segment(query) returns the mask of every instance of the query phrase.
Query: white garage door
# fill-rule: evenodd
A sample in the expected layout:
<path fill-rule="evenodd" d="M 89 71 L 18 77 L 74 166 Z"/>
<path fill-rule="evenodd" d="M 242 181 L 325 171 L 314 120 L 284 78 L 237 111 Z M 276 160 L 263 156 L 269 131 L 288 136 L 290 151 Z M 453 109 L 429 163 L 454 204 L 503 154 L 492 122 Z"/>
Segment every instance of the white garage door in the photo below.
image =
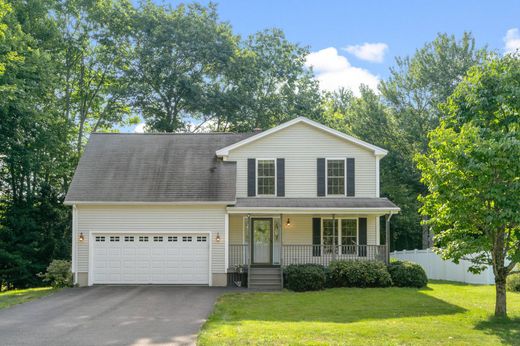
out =
<path fill-rule="evenodd" d="M 209 284 L 209 240 L 207 235 L 203 234 L 93 234 L 93 284 Z"/>

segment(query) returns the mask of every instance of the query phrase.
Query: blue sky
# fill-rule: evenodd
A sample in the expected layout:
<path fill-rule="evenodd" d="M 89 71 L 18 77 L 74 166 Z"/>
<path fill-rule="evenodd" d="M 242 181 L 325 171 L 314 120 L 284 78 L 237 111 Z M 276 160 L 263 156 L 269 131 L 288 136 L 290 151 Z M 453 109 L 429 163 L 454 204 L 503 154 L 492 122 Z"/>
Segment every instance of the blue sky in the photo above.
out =
<path fill-rule="evenodd" d="M 389 68 L 394 64 L 395 57 L 411 55 L 426 42 L 433 40 L 440 31 L 460 37 L 464 31 L 472 31 L 479 46 L 486 46 L 503 54 L 506 46 L 505 38 L 508 37 L 509 49 L 520 48 L 520 1 L 500 1 L 438 0 L 434 1 L 388 0 L 375 1 L 303 0 L 222 0 L 216 1 L 221 19 L 230 23 L 236 33 L 245 36 L 267 28 L 281 28 L 290 40 L 309 47 L 313 54 L 309 58 L 324 89 L 333 89 L 343 85 L 355 89 L 359 83 L 363 82 L 375 88 L 379 80 L 387 77 Z M 159 3 L 178 5 L 182 1 L 166 0 L 155 0 Z"/>

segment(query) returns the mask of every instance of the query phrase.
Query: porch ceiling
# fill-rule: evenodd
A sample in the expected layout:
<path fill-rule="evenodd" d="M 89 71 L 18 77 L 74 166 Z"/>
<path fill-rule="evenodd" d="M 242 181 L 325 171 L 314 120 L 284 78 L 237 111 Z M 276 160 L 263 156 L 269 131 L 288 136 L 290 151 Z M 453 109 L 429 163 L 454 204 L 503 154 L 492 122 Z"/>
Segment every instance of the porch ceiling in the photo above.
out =
<path fill-rule="evenodd" d="M 233 213 L 242 213 L 246 212 L 263 213 L 277 212 L 290 213 L 358 213 L 377 214 L 396 213 L 400 211 L 400 208 L 386 198 L 347 198 L 349 197 L 336 198 L 325 197 L 319 198 L 256 198 L 238 198 L 234 205 L 228 207 L 228 212 Z"/>

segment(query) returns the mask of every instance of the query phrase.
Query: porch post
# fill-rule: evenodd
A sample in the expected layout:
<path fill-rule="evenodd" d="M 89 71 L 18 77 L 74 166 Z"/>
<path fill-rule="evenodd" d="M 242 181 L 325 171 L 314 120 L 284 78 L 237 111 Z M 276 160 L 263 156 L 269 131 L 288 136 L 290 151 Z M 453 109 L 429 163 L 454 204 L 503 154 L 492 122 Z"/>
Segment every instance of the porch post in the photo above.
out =
<path fill-rule="evenodd" d="M 336 237 L 335 218 L 335 214 L 332 214 L 333 234 L 333 246 L 332 259 L 335 260 L 336 260 L 336 245 L 334 241 L 335 241 Z M 338 245 L 339 243 L 339 238 L 338 240 Z M 339 249 L 339 246 L 338 247 Z"/>
<path fill-rule="evenodd" d="M 251 215 L 249 214 L 247 214 L 247 221 L 248 227 L 247 231 L 249 234 L 249 244 L 247 244 L 248 248 L 248 269 L 251 265 L 252 258 L 251 260 L 252 252 L 252 234 Z"/>
<path fill-rule="evenodd" d="M 391 212 L 390 214 L 385 214 L 385 243 L 386 247 L 385 252 L 385 260 L 387 264 L 390 263 L 390 220 L 392 216 Z"/>

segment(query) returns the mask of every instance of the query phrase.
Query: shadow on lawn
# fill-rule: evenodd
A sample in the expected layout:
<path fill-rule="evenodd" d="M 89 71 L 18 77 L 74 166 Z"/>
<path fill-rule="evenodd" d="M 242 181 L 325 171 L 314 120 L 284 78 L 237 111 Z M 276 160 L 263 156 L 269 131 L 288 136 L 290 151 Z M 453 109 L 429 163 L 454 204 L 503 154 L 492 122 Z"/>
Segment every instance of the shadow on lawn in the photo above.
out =
<path fill-rule="evenodd" d="M 494 335 L 498 336 L 504 344 L 511 345 L 520 345 L 520 318 L 515 318 L 511 319 L 507 318 L 491 318 L 477 324 L 475 328 L 483 331 L 487 334 Z"/>
<path fill-rule="evenodd" d="M 349 323 L 364 320 L 371 320 L 414 317 L 447 315 L 465 312 L 464 308 L 446 302 L 424 293 L 429 289 L 386 288 L 382 289 L 376 288 L 360 289 L 350 288 L 348 289 L 331 289 L 317 292 L 297 293 L 285 292 L 278 294 L 255 294 L 254 300 L 248 293 L 243 294 L 240 300 L 230 299 L 234 302 L 229 307 L 232 312 L 230 316 L 232 321 L 236 316 L 235 321 L 244 320 L 299 322 L 304 321 L 317 322 Z"/>

